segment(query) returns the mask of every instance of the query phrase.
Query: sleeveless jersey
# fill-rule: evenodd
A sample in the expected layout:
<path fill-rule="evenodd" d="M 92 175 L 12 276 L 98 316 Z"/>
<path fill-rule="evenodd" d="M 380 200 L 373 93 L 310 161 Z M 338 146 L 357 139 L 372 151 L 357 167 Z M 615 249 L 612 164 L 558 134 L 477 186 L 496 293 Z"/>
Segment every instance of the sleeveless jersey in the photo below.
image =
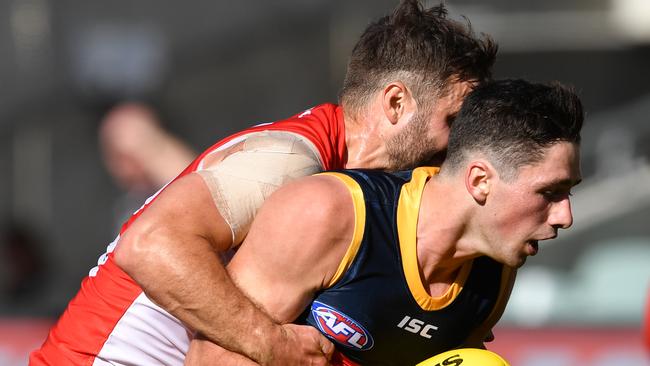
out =
<path fill-rule="evenodd" d="M 487 257 L 480 257 L 463 265 L 454 282 L 446 293 L 438 297 L 429 296 L 420 278 L 416 250 L 416 229 L 421 196 L 426 180 L 437 172 L 437 168 L 419 168 L 411 172 L 393 174 L 369 171 L 345 171 L 341 173 L 330 173 L 342 180 L 350 190 L 355 204 L 355 238 L 343 259 L 344 273 L 335 275 L 332 286 L 317 294 L 311 306 L 301 317 L 300 322 L 314 326 L 334 342 L 343 359 L 338 360 L 339 364 L 388 365 L 412 365 L 434 355 L 463 345 L 472 332 L 482 326 L 508 294 L 509 268 Z"/>
<path fill-rule="evenodd" d="M 89 276 L 82 281 L 81 288 L 50 332 L 44 344 L 30 355 L 30 365 L 102 365 L 106 364 L 153 365 L 182 365 L 193 333 L 177 319 L 148 299 L 138 285 L 114 263 L 112 253 L 119 242 L 119 235 L 108 247 L 106 253 L 99 258 L 97 267 L 90 270 Z M 281 121 L 259 125 L 235 134 L 218 142 L 195 159 L 176 179 L 200 169 L 203 158 L 215 151 L 227 148 L 246 138 L 249 134 L 265 131 L 284 131 L 300 135 L 309 140 L 319 152 L 323 170 L 343 168 L 347 159 L 343 117 L 341 108 L 332 104 L 323 104 Z M 122 226 L 120 234 L 124 233 L 155 198 L 160 191 L 153 196 Z"/>

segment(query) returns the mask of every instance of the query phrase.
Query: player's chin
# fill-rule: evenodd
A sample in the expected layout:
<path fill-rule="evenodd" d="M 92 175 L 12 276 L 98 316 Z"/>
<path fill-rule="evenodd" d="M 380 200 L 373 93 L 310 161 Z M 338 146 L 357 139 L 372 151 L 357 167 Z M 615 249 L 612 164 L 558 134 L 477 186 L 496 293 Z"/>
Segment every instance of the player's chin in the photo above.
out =
<path fill-rule="evenodd" d="M 519 268 L 523 266 L 525 264 L 528 257 L 528 254 L 521 252 L 523 253 L 518 253 L 518 255 L 513 256 L 507 260 L 504 264 L 510 267 L 515 268 Z"/>
<path fill-rule="evenodd" d="M 524 265 L 528 257 L 531 255 L 528 250 L 527 246 L 518 250 L 514 250 L 507 252 L 500 253 L 500 255 L 492 256 L 492 259 L 509 267 L 514 268 L 518 268 Z"/>
<path fill-rule="evenodd" d="M 525 264 L 528 257 L 526 256 L 522 256 L 519 261 L 515 265 L 511 266 L 515 268 L 519 268 L 521 267 Z"/>

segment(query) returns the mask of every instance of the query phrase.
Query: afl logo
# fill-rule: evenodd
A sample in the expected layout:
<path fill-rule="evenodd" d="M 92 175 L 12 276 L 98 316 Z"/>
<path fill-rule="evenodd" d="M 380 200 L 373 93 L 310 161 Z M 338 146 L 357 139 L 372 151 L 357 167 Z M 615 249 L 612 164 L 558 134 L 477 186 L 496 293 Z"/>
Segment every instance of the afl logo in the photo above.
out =
<path fill-rule="evenodd" d="M 360 350 L 370 350 L 373 346 L 373 340 L 369 332 L 353 319 L 326 304 L 314 300 L 311 307 L 311 312 L 315 322 L 321 332 L 338 343 L 353 349 Z"/>

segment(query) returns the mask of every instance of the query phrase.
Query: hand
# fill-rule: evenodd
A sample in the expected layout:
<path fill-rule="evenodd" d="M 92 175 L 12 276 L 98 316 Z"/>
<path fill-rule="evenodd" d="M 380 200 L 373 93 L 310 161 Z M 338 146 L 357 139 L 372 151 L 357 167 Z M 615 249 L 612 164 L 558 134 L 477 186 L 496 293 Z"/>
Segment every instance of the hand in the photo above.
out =
<path fill-rule="evenodd" d="M 328 340 L 316 329 L 310 326 L 291 324 L 281 325 L 283 340 L 280 344 L 274 345 L 271 357 L 259 363 L 265 366 L 290 366 L 294 365 L 299 366 L 305 365 L 320 366 L 325 366 L 330 365 L 329 361 L 335 348 L 333 344 Z"/>

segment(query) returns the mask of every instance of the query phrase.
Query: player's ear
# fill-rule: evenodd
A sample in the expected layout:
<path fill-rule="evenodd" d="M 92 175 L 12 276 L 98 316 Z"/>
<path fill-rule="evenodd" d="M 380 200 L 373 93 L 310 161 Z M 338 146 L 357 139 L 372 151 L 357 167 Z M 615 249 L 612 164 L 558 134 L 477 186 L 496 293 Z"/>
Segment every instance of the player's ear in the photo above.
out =
<path fill-rule="evenodd" d="M 482 205 L 485 203 L 490 192 L 490 190 L 494 173 L 493 167 L 488 162 L 481 160 L 473 161 L 467 165 L 465 177 L 465 185 L 468 192 L 474 199 L 478 203 Z"/>
<path fill-rule="evenodd" d="M 400 81 L 394 81 L 385 86 L 382 92 L 382 103 L 383 111 L 388 121 L 392 124 L 397 124 L 400 119 L 413 113 L 416 106 L 415 100 L 413 98 L 411 91 L 407 88 L 405 84 Z"/>

